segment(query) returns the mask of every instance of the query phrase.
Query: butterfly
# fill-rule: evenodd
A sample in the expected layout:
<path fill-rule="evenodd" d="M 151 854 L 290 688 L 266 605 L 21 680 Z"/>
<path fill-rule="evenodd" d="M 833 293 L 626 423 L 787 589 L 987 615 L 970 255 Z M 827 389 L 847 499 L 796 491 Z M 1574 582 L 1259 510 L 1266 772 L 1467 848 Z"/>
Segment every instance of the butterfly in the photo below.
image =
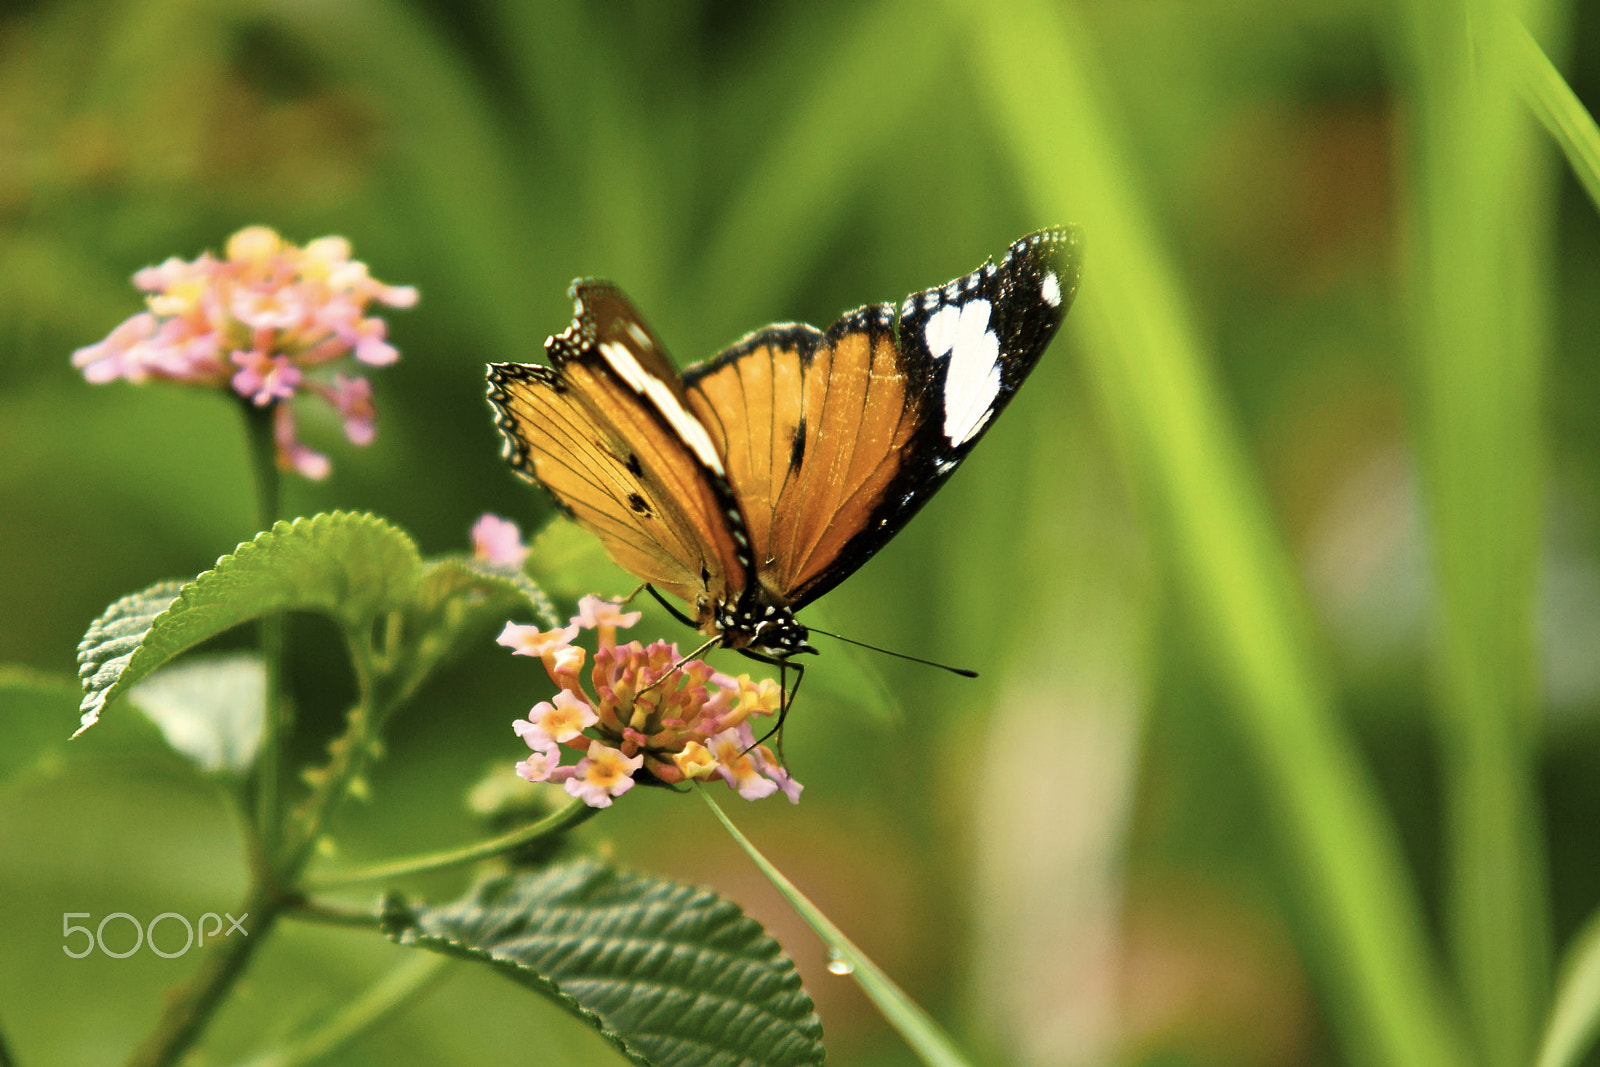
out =
<path fill-rule="evenodd" d="M 795 613 L 855 572 L 896 534 L 962 462 L 1029 374 L 1070 307 L 1081 273 L 1082 233 L 1069 227 L 1040 230 L 1014 242 L 998 266 L 992 260 L 944 285 L 908 295 L 900 304 L 872 304 L 846 313 L 825 331 L 800 323 L 769 324 L 679 374 L 661 342 L 620 289 L 605 280 L 579 279 L 570 288 L 575 313 L 570 327 L 544 342 L 550 364 L 490 364 L 488 395 L 508 463 L 522 477 L 546 488 L 560 510 L 599 538 L 613 560 L 645 583 L 688 604 L 687 614 L 656 594 L 679 618 L 720 644 L 766 662 L 787 666 L 791 655 L 816 652 Z"/>

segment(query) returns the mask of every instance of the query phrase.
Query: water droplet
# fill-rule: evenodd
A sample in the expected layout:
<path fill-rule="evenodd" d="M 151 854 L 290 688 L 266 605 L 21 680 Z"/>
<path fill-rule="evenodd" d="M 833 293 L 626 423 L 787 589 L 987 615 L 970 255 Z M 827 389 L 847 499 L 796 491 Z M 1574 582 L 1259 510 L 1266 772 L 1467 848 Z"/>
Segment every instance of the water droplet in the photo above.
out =
<path fill-rule="evenodd" d="M 843 976 L 852 974 L 855 968 L 853 963 L 846 959 L 835 949 L 830 948 L 827 955 L 827 968 L 829 972 L 835 975 Z"/>

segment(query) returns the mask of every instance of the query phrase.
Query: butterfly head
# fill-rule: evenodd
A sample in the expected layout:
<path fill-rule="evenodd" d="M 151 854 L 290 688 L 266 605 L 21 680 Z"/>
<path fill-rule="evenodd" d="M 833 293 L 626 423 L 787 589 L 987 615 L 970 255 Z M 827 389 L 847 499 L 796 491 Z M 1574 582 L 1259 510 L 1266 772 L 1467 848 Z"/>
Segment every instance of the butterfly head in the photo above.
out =
<path fill-rule="evenodd" d="M 789 607 L 747 599 L 735 606 L 725 605 L 715 615 L 715 626 L 722 635 L 726 647 L 746 650 L 752 653 L 782 660 L 801 653 L 814 653 L 818 651 L 808 644 L 809 630 L 795 618 Z"/>

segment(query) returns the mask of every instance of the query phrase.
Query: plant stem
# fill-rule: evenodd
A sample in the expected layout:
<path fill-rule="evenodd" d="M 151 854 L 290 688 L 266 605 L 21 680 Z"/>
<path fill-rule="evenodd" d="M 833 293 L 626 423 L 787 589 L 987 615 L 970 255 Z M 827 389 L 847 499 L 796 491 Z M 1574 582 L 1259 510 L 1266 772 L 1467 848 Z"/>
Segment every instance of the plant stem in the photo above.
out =
<path fill-rule="evenodd" d="M 446 957 L 421 952 L 393 969 L 341 1008 L 316 1029 L 285 1047 L 248 1061 L 245 1067 L 299 1067 L 320 1061 L 336 1053 L 350 1041 L 416 996 L 426 991 L 438 978 L 451 961 Z"/>
<path fill-rule="evenodd" d="M 376 930 L 381 926 L 382 914 L 370 907 L 357 908 L 301 898 L 290 902 L 285 913 L 286 918 L 321 925 Z"/>
<path fill-rule="evenodd" d="M 267 529 L 278 518 L 280 481 L 274 430 L 274 407 L 257 407 L 252 404 L 243 404 L 256 507 L 256 522 L 260 529 Z"/>
<path fill-rule="evenodd" d="M 445 869 L 492 857 L 528 843 L 566 831 L 586 821 L 600 810 L 575 799 L 563 808 L 540 821 L 507 834 L 468 846 L 423 854 L 365 868 L 308 881 L 306 887 L 308 891 L 318 891 Z"/>
<path fill-rule="evenodd" d="M 161 1067 L 174 1062 L 197 1038 L 226 993 L 244 970 L 255 950 L 272 929 L 285 903 L 283 895 L 276 886 L 256 885 L 244 904 L 244 916 L 254 920 L 245 936 L 226 938 L 221 946 L 206 955 L 198 971 L 170 1000 L 154 1033 L 127 1061 L 127 1067 Z"/>
<path fill-rule="evenodd" d="M 291 899 L 283 887 L 294 885 L 309 858 L 319 831 L 332 807 L 345 795 L 349 783 L 361 770 L 371 749 L 367 725 L 376 717 L 375 678 L 366 651 L 353 642 L 350 648 L 362 701 L 350 712 L 350 724 L 345 734 L 333 743 L 330 763 L 318 785 L 300 810 L 298 832 L 279 857 L 267 855 L 255 867 L 252 889 L 244 907 L 247 915 L 256 917 L 256 929 L 236 941 L 230 938 L 208 955 L 194 976 L 176 991 L 152 1036 L 131 1056 L 127 1067 L 169 1067 L 195 1042 L 228 991 L 242 973 L 258 943 L 264 940 Z"/>
<path fill-rule="evenodd" d="M 785 876 L 742 834 L 704 786 L 696 790 L 722 825 L 801 917 L 828 946 L 830 959 L 847 964 L 850 975 L 886 1020 L 929 1067 L 970 1067 L 971 1062 L 933 1018 L 910 998 L 886 973 L 849 940 L 837 926 Z"/>
<path fill-rule="evenodd" d="M 290 723 L 283 699 L 282 664 L 286 622 L 282 614 L 272 614 L 260 619 L 260 645 L 265 677 L 263 738 L 256 766 L 255 826 L 268 862 L 275 862 L 281 837 L 283 748 Z M 244 408 L 255 493 L 258 529 L 265 530 L 276 521 L 279 504 L 279 476 L 273 427 L 275 407 L 260 408 L 249 404 Z"/>

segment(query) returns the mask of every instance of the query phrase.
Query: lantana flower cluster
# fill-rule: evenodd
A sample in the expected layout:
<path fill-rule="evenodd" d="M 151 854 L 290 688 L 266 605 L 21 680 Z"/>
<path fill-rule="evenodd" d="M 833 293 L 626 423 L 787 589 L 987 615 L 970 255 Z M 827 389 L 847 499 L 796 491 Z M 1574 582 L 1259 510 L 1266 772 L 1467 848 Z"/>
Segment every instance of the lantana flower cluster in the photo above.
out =
<path fill-rule="evenodd" d="M 387 341 L 385 320 L 366 313 L 370 303 L 408 309 L 418 300 L 414 287 L 384 285 L 371 278 L 364 263 L 350 259 L 350 243 L 340 236 L 322 237 L 299 248 L 265 226 L 250 226 L 232 235 L 221 260 L 207 252 L 191 262 L 174 257 L 134 274 L 134 285 L 146 293 L 147 310 L 122 322 L 103 341 L 77 350 L 71 360 L 90 382 L 166 380 L 212 387 L 226 387 L 260 409 L 274 404 L 273 428 L 279 466 L 318 481 L 332 470 L 328 458 L 298 442 L 292 399 L 305 392 L 320 396 L 339 412 L 347 438 L 358 447 L 371 443 L 375 435 L 371 385 L 366 378 L 322 369 L 352 352 L 357 363 L 376 368 L 394 363 L 400 355 Z"/>
<path fill-rule="evenodd" d="M 751 801 L 780 791 L 797 803 L 802 789 L 768 747 L 756 744 L 752 716 L 770 716 L 780 708 L 782 693 L 776 682 L 724 675 L 700 659 L 681 663 L 677 646 L 666 642 L 616 644 L 616 631 L 636 625 L 640 612 L 622 612 L 618 603 L 587 595 L 568 626 L 551 631 L 509 622 L 497 641 L 517 654 L 538 658 L 560 690 L 551 701 L 541 702 L 513 725 L 532 753 L 517 765 L 517 774 L 532 782 L 562 782 L 567 793 L 595 807 L 606 807 L 634 786 L 638 774 L 666 783 L 718 778 Z M 598 646 L 584 684 L 587 649 L 572 643 L 582 630 L 597 630 Z M 576 764 L 562 765 L 564 751 L 582 753 Z"/>

